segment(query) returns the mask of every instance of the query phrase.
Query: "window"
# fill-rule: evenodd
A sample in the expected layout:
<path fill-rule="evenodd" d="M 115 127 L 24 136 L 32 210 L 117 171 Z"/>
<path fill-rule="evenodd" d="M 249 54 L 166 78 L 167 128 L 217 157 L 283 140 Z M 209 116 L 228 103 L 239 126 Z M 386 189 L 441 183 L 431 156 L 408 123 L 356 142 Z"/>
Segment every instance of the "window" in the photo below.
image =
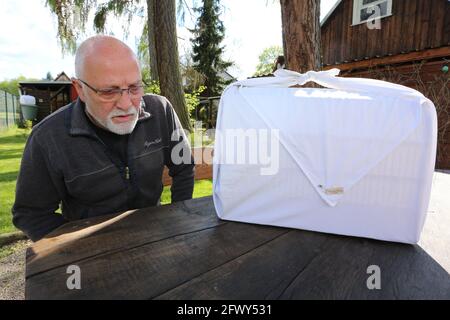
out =
<path fill-rule="evenodd" d="M 354 0 L 353 15 L 353 25 L 361 24 L 369 20 L 377 17 L 382 18 L 392 15 L 392 0 Z"/>

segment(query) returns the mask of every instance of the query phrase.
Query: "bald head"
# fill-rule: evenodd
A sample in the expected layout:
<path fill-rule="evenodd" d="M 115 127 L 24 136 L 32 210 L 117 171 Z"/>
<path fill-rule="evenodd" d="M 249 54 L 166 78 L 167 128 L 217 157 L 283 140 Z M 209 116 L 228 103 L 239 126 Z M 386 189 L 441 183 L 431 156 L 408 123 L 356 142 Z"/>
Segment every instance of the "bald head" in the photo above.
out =
<path fill-rule="evenodd" d="M 132 50 L 123 42 L 114 37 L 106 35 L 96 35 L 85 40 L 77 49 L 75 57 L 75 69 L 76 77 L 81 79 L 85 78 L 86 70 L 96 64 L 108 62 L 112 63 L 118 60 L 125 59 L 133 60 L 138 67 L 138 61 L 136 56 Z"/>
<path fill-rule="evenodd" d="M 137 116 L 140 106 L 143 93 L 141 75 L 138 60 L 132 50 L 120 40 L 110 36 L 98 35 L 85 40 L 78 48 L 75 59 L 75 70 L 77 78 L 73 82 L 81 101 L 85 103 L 85 111 L 96 125 L 118 134 L 129 134 L 137 123 Z M 124 93 L 127 88 L 134 88 L 132 92 Z M 117 95 L 117 88 L 121 93 Z"/>

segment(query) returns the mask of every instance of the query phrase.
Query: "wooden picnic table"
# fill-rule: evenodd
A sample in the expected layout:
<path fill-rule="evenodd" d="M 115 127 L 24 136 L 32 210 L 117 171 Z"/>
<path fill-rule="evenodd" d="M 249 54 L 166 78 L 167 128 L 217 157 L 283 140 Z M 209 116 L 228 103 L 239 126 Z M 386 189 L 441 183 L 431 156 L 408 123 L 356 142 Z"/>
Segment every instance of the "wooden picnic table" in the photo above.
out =
<path fill-rule="evenodd" d="M 450 298 L 450 285 L 449 266 L 436 260 L 436 256 L 449 258 L 449 242 L 434 244 L 431 250 L 433 257 L 420 245 L 410 245 L 276 227 L 225 221 L 217 218 L 211 196 L 164 206 L 142 209 L 119 214 L 71 222 L 58 229 L 28 249 L 26 260 L 26 299 L 419 299 Z M 367 281 L 371 275 L 367 270 L 370 265 L 379 266 L 381 274 L 381 289 L 368 290 Z M 81 289 L 68 290 L 67 280 L 72 274 L 67 272 L 70 265 L 79 266 Z M 425 230 L 423 236 L 427 239 L 448 239 L 448 235 L 441 235 Z M 448 233 L 448 217 L 444 217 L 447 225 L 443 230 Z"/>

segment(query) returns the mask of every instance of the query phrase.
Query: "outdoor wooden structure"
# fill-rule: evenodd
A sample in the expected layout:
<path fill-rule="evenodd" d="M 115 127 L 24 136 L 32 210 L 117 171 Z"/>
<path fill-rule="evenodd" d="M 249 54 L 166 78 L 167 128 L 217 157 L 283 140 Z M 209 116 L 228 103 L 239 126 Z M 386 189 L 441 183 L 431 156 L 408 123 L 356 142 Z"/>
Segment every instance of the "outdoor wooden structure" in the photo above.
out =
<path fill-rule="evenodd" d="M 450 87 L 449 72 L 445 72 L 445 67 L 450 65 L 450 2 L 446 0 L 378 0 L 377 4 L 385 3 L 392 6 L 391 14 L 379 20 L 379 29 L 370 29 L 366 23 L 354 24 L 354 9 L 358 7 L 358 2 L 362 5 L 362 0 L 340 0 L 324 19 L 321 26 L 322 60 L 324 69 L 339 68 L 343 76 L 374 78 L 394 82 L 412 87 L 420 91 L 433 100 L 438 112 L 439 132 L 439 139 L 437 168 L 450 168 L 450 99 L 448 94 Z"/>
<path fill-rule="evenodd" d="M 28 249 L 26 259 L 26 299 L 450 299 L 450 264 L 446 258 L 450 257 L 449 240 L 450 219 L 444 214 L 432 216 L 426 223 L 438 225 L 438 228 L 426 228 L 422 237 L 424 245 L 409 245 L 275 227 L 225 221 L 217 219 L 211 196 L 173 204 L 72 222 L 61 227 Z M 67 267 L 75 265 L 80 269 L 80 289 L 68 289 L 67 282 L 72 273 Z M 367 282 L 373 271 L 368 266 L 378 266 L 380 270 L 380 289 L 368 289 Z"/>
<path fill-rule="evenodd" d="M 359 0 L 342 0 L 337 2 L 335 9 L 323 20 L 321 28 L 323 65 L 340 65 L 356 61 L 366 60 L 366 64 L 360 63 L 358 67 L 369 67 L 372 59 L 378 57 L 385 57 L 402 53 L 418 52 L 433 48 L 445 47 L 450 45 L 450 4 L 448 0 L 385 0 L 392 1 L 392 15 L 380 19 L 380 29 L 369 29 L 366 23 L 352 25 L 354 2 Z M 397 62 L 396 58 L 392 57 L 385 60 L 388 64 Z M 410 58 L 421 58 L 420 54 Z"/>
<path fill-rule="evenodd" d="M 22 95 L 30 95 L 36 97 L 36 103 L 39 108 L 36 123 L 40 121 L 53 112 L 75 100 L 77 96 L 76 91 L 67 75 L 63 72 L 52 81 L 27 81 L 19 82 L 19 89 Z"/>
<path fill-rule="evenodd" d="M 204 148 L 192 148 L 192 154 L 194 159 L 195 165 L 195 180 L 212 179 L 212 161 L 213 147 L 206 147 Z M 164 167 L 163 176 L 162 180 L 164 186 L 172 185 L 172 180 L 168 173 L 167 167 Z"/>

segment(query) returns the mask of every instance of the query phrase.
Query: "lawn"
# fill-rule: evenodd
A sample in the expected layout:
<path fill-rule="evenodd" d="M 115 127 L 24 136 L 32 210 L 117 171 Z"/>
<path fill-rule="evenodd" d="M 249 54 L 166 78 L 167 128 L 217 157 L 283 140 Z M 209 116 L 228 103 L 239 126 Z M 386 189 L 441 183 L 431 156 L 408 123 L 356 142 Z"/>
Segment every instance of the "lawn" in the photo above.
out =
<path fill-rule="evenodd" d="M 13 128 L 0 132 L 0 234 L 16 231 L 16 228 L 12 225 L 11 218 L 11 208 L 14 202 L 16 181 L 20 165 L 20 161 L 29 131 L 25 129 Z M 195 182 L 193 198 L 197 198 L 207 196 L 212 194 L 212 180 L 201 180 Z M 170 186 L 166 186 L 160 199 L 162 204 L 166 204 L 170 203 Z"/>
<path fill-rule="evenodd" d="M 27 137 L 29 132 L 25 129 L 11 128 L 10 129 L 0 132 L 0 234 L 5 233 L 12 232 L 16 230 L 11 221 L 11 209 L 14 199 L 16 181 L 20 165 L 20 162 Z"/>

